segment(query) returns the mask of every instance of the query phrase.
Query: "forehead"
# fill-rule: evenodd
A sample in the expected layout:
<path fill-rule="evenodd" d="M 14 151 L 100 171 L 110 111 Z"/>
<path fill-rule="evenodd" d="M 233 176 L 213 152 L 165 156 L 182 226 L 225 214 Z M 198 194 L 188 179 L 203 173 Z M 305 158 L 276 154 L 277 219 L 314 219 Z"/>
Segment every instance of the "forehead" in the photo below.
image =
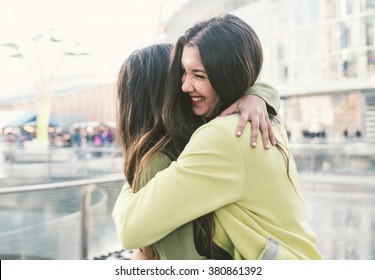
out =
<path fill-rule="evenodd" d="M 203 68 L 200 55 L 199 50 L 196 46 L 184 46 L 181 60 L 181 64 L 186 68 Z"/>

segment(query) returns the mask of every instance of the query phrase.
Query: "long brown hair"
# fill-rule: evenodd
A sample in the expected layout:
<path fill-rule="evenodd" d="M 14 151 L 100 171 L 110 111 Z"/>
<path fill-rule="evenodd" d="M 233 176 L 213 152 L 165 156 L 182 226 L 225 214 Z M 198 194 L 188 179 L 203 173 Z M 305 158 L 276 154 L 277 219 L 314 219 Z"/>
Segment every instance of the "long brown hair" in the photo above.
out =
<path fill-rule="evenodd" d="M 156 153 L 161 152 L 171 157 L 171 161 L 177 158 L 177 151 L 170 145 L 171 141 L 167 136 L 162 121 L 161 115 L 165 92 L 165 85 L 167 77 L 167 72 L 172 45 L 168 44 L 156 44 L 133 52 L 125 61 L 122 66 L 119 73 L 117 83 L 117 125 L 116 140 L 123 149 L 124 167 L 124 173 L 127 180 L 136 193 L 137 189 L 136 182 L 142 168 L 154 157 Z M 159 255 L 154 246 L 150 245 L 141 249 L 147 259 L 160 259 Z"/>
<path fill-rule="evenodd" d="M 166 150 L 168 145 L 168 141 L 165 136 L 166 135 L 161 116 L 162 106 L 164 99 L 168 65 L 172 45 L 168 44 L 156 44 L 133 52 L 124 62 L 120 70 L 117 82 L 117 95 L 118 99 L 117 114 L 117 139 L 123 149 L 124 160 L 124 171 L 127 181 L 131 184 L 135 181 L 143 162 L 147 161 L 157 152 Z M 171 150 L 166 153 L 171 154 L 176 158 L 176 153 Z"/>
<path fill-rule="evenodd" d="M 242 20 L 234 15 L 227 14 L 208 19 L 197 23 L 189 29 L 178 40 L 173 49 L 166 89 L 167 88 L 167 97 L 163 111 L 163 120 L 167 134 L 171 137 L 176 150 L 181 152 L 189 140 L 193 132 L 207 120 L 198 117 L 193 114 L 191 102 L 187 94 L 182 94 L 181 79 L 183 72 L 181 61 L 184 46 L 194 46 L 198 48 L 202 62 L 210 82 L 220 100 L 213 116 L 214 117 L 236 100 L 242 96 L 246 89 L 254 84 L 260 73 L 263 60 L 263 55 L 260 40 L 252 28 Z M 198 252 L 210 258 L 228 258 L 214 243 L 212 239 L 214 233 L 214 223 L 213 214 L 210 213 L 194 221 L 196 247 Z"/>

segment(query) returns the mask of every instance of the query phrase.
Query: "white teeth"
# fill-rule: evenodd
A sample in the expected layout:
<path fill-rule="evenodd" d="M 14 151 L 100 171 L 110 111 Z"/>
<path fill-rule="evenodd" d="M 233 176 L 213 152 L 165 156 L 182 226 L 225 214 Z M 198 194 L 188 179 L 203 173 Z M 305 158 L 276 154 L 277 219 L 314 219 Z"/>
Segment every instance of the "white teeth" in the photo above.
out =
<path fill-rule="evenodd" d="M 200 101 L 204 99 L 203 97 L 192 97 L 192 100 L 195 102 Z"/>

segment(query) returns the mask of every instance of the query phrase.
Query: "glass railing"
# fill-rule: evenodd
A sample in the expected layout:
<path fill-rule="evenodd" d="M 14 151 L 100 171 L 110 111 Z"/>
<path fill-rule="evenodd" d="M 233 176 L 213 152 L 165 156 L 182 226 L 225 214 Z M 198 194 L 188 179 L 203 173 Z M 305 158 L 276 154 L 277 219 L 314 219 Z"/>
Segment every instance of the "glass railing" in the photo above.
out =
<path fill-rule="evenodd" d="M 291 144 L 291 149 L 300 172 L 344 174 L 361 175 L 371 175 L 375 174 L 375 143 L 370 144 L 368 143 L 349 143 L 347 144 Z"/>
<path fill-rule="evenodd" d="M 108 250 L 108 244 L 104 241 L 108 238 L 113 238 L 113 244 L 118 240 L 114 235 L 113 227 L 109 229 L 112 234 L 108 236 L 108 222 L 113 202 L 124 182 L 123 174 L 108 175 L 100 178 L 36 185 L 13 187 L 0 187 L 1 220 L 3 229 L 0 233 L 0 259 L 87 259 Z"/>
<path fill-rule="evenodd" d="M 123 163 L 120 149 L 111 147 L 107 147 L 53 148 L 38 149 L 38 148 L 3 148 L 0 151 L 0 179 L 4 180 L 2 185 L 8 186 L 11 185 L 23 185 L 32 183 L 50 182 L 79 179 L 90 178 L 110 174 L 122 172 L 123 168 Z"/>

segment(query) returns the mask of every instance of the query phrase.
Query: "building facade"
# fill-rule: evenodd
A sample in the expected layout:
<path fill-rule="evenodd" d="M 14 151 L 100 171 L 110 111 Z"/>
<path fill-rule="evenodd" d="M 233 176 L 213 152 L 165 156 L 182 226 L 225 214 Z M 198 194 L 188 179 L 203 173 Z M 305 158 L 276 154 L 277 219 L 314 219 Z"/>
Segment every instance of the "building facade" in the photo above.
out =
<path fill-rule="evenodd" d="M 76 122 L 115 122 L 116 116 L 116 98 L 115 94 L 114 83 L 105 83 L 105 84 L 86 86 L 79 88 L 70 88 L 63 90 L 53 92 L 51 103 L 51 116 L 62 123 L 66 128 Z M 36 105 L 35 94 L 22 97 L 12 98 L 0 101 L 0 111 L 36 111 Z"/>
<path fill-rule="evenodd" d="M 374 43 L 375 27 L 375 0 L 286 0 L 278 1 L 264 0 L 253 2 L 233 12 L 246 20 L 253 26 L 260 36 L 265 49 L 265 61 L 262 79 L 269 81 L 277 86 L 284 101 L 282 114 L 290 132 L 292 142 L 310 141 L 312 140 L 333 142 L 354 141 L 375 142 L 375 47 Z"/>

